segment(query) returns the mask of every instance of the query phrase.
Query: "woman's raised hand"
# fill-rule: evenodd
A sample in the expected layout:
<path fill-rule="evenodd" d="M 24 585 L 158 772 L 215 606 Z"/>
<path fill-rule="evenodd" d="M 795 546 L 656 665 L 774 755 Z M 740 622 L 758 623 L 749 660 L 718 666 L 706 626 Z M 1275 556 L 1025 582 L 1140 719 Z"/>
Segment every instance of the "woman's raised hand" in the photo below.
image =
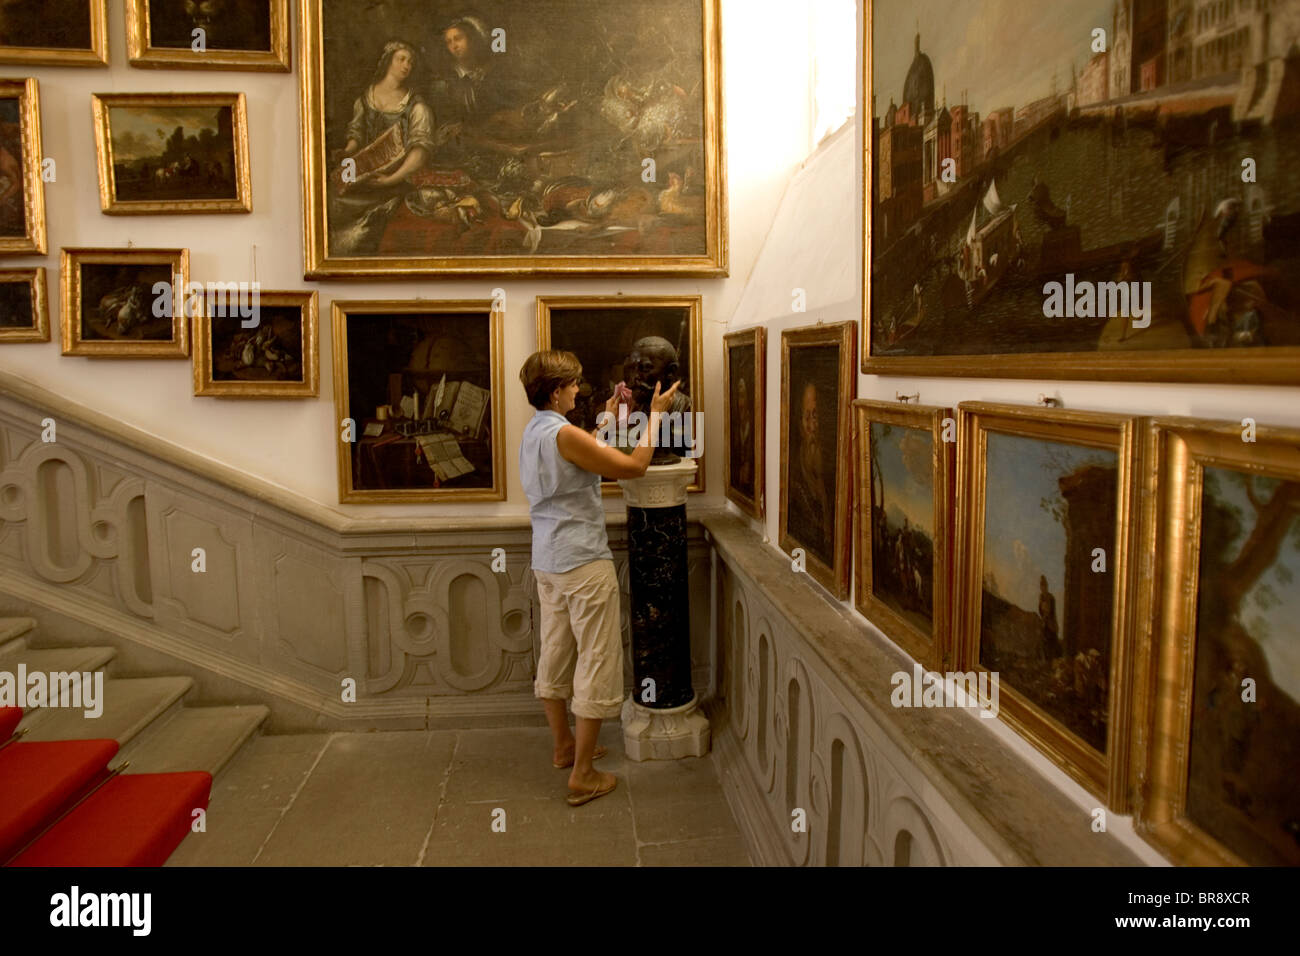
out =
<path fill-rule="evenodd" d="M 679 379 L 670 387 L 668 391 L 661 394 L 660 391 L 662 383 L 657 381 L 655 391 L 650 404 L 652 412 L 666 412 L 671 406 L 677 390 L 681 383 Z"/>

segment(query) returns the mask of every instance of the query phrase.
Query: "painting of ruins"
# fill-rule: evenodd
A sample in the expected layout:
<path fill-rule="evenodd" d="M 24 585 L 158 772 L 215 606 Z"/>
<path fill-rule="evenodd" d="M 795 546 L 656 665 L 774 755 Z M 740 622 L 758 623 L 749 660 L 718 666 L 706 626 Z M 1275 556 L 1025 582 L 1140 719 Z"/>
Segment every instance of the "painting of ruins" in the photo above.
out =
<path fill-rule="evenodd" d="M 1300 590 L 1300 480 L 1283 480 L 1226 468 L 1204 468 L 1200 520 L 1200 559 L 1196 585 L 1195 662 L 1186 802 L 1186 818 L 1248 862 L 1258 865 L 1300 865 L 1300 794 L 1295 785 L 1294 769 L 1300 762 Z"/>
<path fill-rule="evenodd" d="M 1291 382 L 1300 352 L 1300 178 L 1289 159 L 1300 151 L 1300 0 L 1259 3 L 1197 3 L 1192 0 L 1072 0 L 1046 5 L 1010 0 L 874 0 L 868 4 L 865 75 L 869 179 L 863 368 L 907 374 L 967 374 L 982 370 L 1009 376 Z"/>
<path fill-rule="evenodd" d="M 393 0 L 364 6 L 352 0 L 303 0 L 302 10 L 305 198 L 308 278 L 358 275 L 604 272 L 723 275 L 727 274 L 720 73 L 719 0 L 646 0 L 630 5 L 592 0 L 481 0 L 470 10 L 454 0 Z"/>

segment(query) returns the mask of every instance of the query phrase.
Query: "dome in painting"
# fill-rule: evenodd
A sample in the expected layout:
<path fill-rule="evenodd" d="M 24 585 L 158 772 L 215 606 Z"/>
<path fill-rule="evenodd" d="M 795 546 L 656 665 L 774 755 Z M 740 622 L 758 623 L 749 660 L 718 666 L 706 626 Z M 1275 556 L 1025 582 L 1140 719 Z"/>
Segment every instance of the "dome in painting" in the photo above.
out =
<path fill-rule="evenodd" d="M 923 116 L 933 112 L 935 100 L 935 85 L 933 68 L 929 57 L 920 51 L 920 37 L 918 32 L 915 38 L 915 55 L 907 74 L 902 99 L 910 106 L 914 123 Z"/>

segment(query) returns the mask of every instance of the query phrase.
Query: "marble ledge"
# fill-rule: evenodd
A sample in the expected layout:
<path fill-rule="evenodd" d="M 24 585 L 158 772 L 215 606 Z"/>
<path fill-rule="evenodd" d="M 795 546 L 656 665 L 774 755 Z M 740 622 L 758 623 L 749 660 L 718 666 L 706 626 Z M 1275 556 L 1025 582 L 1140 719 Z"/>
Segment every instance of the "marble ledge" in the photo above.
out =
<path fill-rule="evenodd" d="M 883 641 L 851 613 L 803 575 L 791 574 L 789 561 L 763 542 L 746 520 L 730 513 L 711 512 L 699 516 L 719 555 L 801 634 L 809 647 L 839 679 L 871 719 L 997 857 L 1010 865 L 1091 866 L 1135 866 L 1146 865 L 1112 835 L 1091 832 L 1089 815 L 1037 771 L 1012 752 L 974 714 L 949 708 L 894 708 L 890 702 L 892 673 L 911 670 L 914 661 Z"/>

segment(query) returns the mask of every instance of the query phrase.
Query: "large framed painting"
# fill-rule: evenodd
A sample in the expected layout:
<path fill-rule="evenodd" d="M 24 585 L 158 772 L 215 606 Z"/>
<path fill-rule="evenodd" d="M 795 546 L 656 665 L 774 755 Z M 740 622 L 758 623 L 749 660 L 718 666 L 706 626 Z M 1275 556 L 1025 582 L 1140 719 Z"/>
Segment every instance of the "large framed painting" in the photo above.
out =
<path fill-rule="evenodd" d="M 965 671 L 988 672 L 998 678 L 1001 716 L 1062 769 L 1116 812 L 1128 812 L 1131 646 L 1130 618 L 1137 564 L 1133 556 L 1138 534 L 1136 487 L 1139 452 L 1138 419 L 1114 414 L 963 402 L 959 407 L 957 638 Z"/>
<path fill-rule="evenodd" d="M 43 255 L 47 252 L 44 186 L 41 171 L 43 156 L 42 148 L 38 81 L 33 78 L 0 81 L 0 255 Z"/>
<path fill-rule="evenodd" d="M 187 249 L 102 249 L 64 248 L 61 252 L 61 326 L 63 355 L 111 358 L 187 358 L 190 352 L 189 325 L 185 312 L 189 281 L 189 253 Z"/>
<path fill-rule="evenodd" d="M 244 93 L 117 93 L 92 95 L 102 212 L 112 214 L 247 213 L 253 211 L 245 98 Z"/>
<path fill-rule="evenodd" d="M 14 63 L 26 65 L 80 66 L 108 66 L 106 0 L 5 0 L 0 6 L 0 63 Z"/>
<path fill-rule="evenodd" d="M 796 563 L 838 599 L 847 598 L 850 549 L 849 512 L 851 493 L 850 451 L 852 444 L 850 407 L 856 393 L 856 323 L 836 323 L 782 331 L 781 390 L 779 545 Z"/>
<path fill-rule="evenodd" d="M 675 381 L 680 383 L 673 405 L 661 418 L 660 433 L 652 439 L 660 444 L 651 464 L 673 461 L 672 455 L 695 460 L 698 470 L 688 492 L 703 492 L 705 485 L 703 419 L 702 300 L 700 296 L 538 296 L 537 301 L 538 348 L 573 352 L 583 367 L 575 408 L 568 413 L 569 422 L 617 446 L 622 436 L 632 445 L 637 414 L 648 416 L 656 383 L 666 392 Z M 626 389 L 628 416 L 621 433 L 616 421 L 605 432 L 599 417 L 621 384 Z M 622 494 L 616 480 L 602 481 L 602 494 Z"/>
<path fill-rule="evenodd" d="M 480 0 L 471 11 L 454 0 L 395 0 L 366 6 L 351 0 L 302 0 L 300 10 L 306 278 L 506 274 L 657 274 L 719 276 L 727 275 L 726 195 L 721 90 L 719 0 L 644 0 L 630 5 L 588 0 Z"/>
<path fill-rule="evenodd" d="M 332 311 L 335 406 L 340 428 L 339 465 L 340 502 L 367 503 L 421 503 L 445 501 L 497 501 L 506 499 L 502 415 L 502 314 L 490 300 L 334 301 Z"/>
<path fill-rule="evenodd" d="M 0 271 L 0 344 L 24 342 L 46 342 L 50 341 L 45 266 L 25 269 Z"/>
<path fill-rule="evenodd" d="M 916 660 L 933 670 L 947 671 L 952 660 L 951 593 L 956 423 L 949 408 L 859 400 L 853 403 L 854 424 L 856 581 L 855 603 L 859 611 Z"/>
<path fill-rule="evenodd" d="M 193 380 L 195 396 L 275 398 L 317 397 L 318 393 L 318 294 L 314 291 L 258 291 L 256 300 L 240 299 L 224 294 L 206 295 L 193 319 Z"/>
<path fill-rule="evenodd" d="M 760 326 L 724 336 L 723 392 L 726 397 L 724 412 L 724 432 L 727 436 L 724 485 L 727 497 L 752 517 L 762 520 L 765 513 L 765 457 L 766 345 L 765 328 Z"/>
<path fill-rule="evenodd" d="M 1257 426 L 1252 422 L 1213 422 L 1195 419 L 1157 418 L 1149 423 L 1144 484 L 1147 535 L 1142 549 L 1153 557 L 1150 579 L 1144 582 L 1135 705 L 1143 727 L 1134 761 L 1141 775 L 1135 816 L 1138 831 L 1178 864 L 1300 866 L 1300 794 L 1295 781 L 1300 761 L 1300 515 L 1300 430 Z"/>
<path fill-rule="evenodd" d="M 1073 0 L 1037 5 L 1016 0 L 866 0 L 864 51 L 864 301 L 863 371 L 887 374 L 1293 384 L 1300 368 L 1300 179 L 1289 174 L 1289 158 L 1300 150 L 1300 60 L 1291 53 L 1300 39 L 1300 0 L 1222 4 L 1210 10 L 1185 2 Z"/>
<path fill-rule="evenodd" d="M 126 0 L 127 47 L 131 66 L 146 68 L 183 68 L 288 72 L 290 68 L 289 0 L 157 0 Z"/>

